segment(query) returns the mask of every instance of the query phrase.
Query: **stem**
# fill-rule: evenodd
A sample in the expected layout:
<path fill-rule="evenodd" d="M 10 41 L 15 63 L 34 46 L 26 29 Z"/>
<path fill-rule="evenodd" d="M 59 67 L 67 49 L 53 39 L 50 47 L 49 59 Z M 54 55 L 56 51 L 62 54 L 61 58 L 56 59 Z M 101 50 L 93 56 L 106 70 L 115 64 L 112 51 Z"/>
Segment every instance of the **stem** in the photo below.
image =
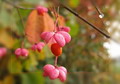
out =
<path fill-rule="evenodd" d="M 53 11 L 53 16 L 55 17 L 54 26 L 54 31 L 55 33 L 57 29 L 55 28 L 58 27 L 58 21 L 59 13 L 56 13 L 56 9 L 54 7 L 52 11 Z M 59 12 L 59 9 L 58 10 Z"/>
<path fill-rule="evenodd" d="M 21 21 L 21 23 L 23 27 L 24 30 L 25 28 L 24 23 L 21 15 L 18 8 L 16 6 L 17 11 Z M 21 48 L 24 48 L 24 43 L 25 37 L 23 37 L 23 40 L 21 44 Z M 26 36 L 25 32 L 24 31 L 24 36 Z"/>
<path fill-rule="evenodd" d="M 2 1 L 13 6 L 17 8 L 23 9 L 27 10 L 25 9 L 32 10 L 36 8 L 26 8 L 19 6 L 15 5 L 15 4 L 10 2 L 6 0 L 4 0 Z"/>
<path fill-rule="evenodd" d="M 73 11 L 73 10 L 62 4 L 59 4 L 62 6 L 67 10 L 73 14 L 80 19 L 89 25 L 96 30 L 107 38 L 111 38 L 111 37 L 101 30 L 94 25 L 89 22 L 77 13 Z"/>
<path fill-rule="evenodd" d="M 24 39 L 21 43 L 21 48 L 24 48 Z"/>
<path fill-rule="evenodd" d="M 16 7 L 17 11 L 21 21 L 23 28 L 25 28 L 24 23 L 22 19 L 22 17 L 19 11 L 18 7 Z"/>
<path fill-rule="evenodd" d="M 100 18 L 104 16 L 104 15 L 98 7 L 94 0 L 91 0 L 91 2 L 96 10 L 101 21 L 103 25 L 105 25 L 102 19 L 103 18 Z M 101 17 L 100 16 L 101 15 Z"/>
<path fill-rule="evenodd" d="M 103 15 L 103 14 L 100 10 L 96 4 L 94 0 L 91 0 L 91 2 L 97 11 L 99 15 Z"/>
<path fill-rule="evenodd" d="M 55 57 L 54 65 L 57 66 L 58 56 Z"/>
<path fill-rule="evenodd" d="M 82 17 L 77 13 L 72 10 L 66 6 L 60 3 L 60 6 L 64 7 L 64 8 L 70 12 L 83 21 L 93 28 L 97 31 L 103 35 L 107 38 L 111 38 L 111 37 L 101 30 L 92 24 L 88 21 Z M 3 1 L 15 7 L 23 9 L 36 9 L 34 8 L 26 8 L 18 6 L 17 6 L 14 4 L 8 1 L 5 0 Z M 100 12 L 99 9 L 98 11 Z"/>

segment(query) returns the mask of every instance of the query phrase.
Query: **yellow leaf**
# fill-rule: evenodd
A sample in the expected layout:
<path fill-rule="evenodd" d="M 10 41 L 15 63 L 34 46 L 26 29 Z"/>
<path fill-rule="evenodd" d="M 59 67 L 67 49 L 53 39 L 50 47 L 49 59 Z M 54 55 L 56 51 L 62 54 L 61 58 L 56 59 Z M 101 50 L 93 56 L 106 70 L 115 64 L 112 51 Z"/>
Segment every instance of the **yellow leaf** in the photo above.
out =
<path fill-rule="evenodd" d="M 13 76 L 9 76 L 5 77 L 5 78 L 3 82 L 3 84 L 14 84 L 14 80 Z"/>
<path fill-rule="evenodd" d="M 8 48 L 12 48 L 14 44 L 15 41 L 14 40 L 6 31 L 7 30 L 3 29 L 1 30 L 0 31 L 0 43 L 7 47 Z"/>

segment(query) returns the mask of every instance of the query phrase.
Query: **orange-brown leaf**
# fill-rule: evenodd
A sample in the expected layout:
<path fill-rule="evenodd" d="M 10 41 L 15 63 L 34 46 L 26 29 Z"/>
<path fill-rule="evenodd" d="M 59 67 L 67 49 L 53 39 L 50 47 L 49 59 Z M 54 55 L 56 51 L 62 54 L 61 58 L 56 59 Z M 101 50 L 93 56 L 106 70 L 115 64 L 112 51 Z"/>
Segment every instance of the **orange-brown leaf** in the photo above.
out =
<path fill-rule="evenodd" d="M 38 43 L 40 39 L 40 34 L 44 31 L 52 31 L 54 28 L 54 22 L 52 18 L 46 13 L 43 14 L 45 15 L 38 15 L 37 11 L 35 10 L 33 10 L 28 17 L 26 25 L 25 31 L 27 38 L 30 43 Z"/>

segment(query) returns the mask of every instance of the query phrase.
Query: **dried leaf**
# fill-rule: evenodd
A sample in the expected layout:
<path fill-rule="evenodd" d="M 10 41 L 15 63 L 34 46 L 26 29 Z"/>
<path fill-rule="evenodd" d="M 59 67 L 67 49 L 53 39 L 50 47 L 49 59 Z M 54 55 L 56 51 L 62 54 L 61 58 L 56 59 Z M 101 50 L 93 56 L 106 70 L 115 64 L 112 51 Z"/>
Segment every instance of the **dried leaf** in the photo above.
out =
<path fill-rule="evenodd" d="M 1 30 L 0 31 L 0 43 L 4 45 L 4 46 L 8 48 L 12 48 L 15 42 L 15 39 L 7 33 L 5 29 Z"/>
<path fill-rule="evenodd" d="M 27 38 L 28 39 L 30 43 L 38 43 L 40 39 L 40 34 L 44 31 L 52 31 L 54 28 L 54 22 L 52 18 L 46 13 L 43 14 L 45 15 L 38 15 L 36 10 L 33 10 L 30 14 L 28 18 L 26 26 L 25 31 Z"/>

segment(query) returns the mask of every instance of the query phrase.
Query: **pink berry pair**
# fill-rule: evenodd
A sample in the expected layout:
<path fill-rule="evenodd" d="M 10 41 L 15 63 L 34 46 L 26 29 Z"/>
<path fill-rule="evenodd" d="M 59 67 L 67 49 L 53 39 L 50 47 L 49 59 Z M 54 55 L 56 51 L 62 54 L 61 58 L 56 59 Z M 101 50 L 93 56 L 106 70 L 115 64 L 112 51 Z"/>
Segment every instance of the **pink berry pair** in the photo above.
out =
<path fill-rule="evenodd" d="M 47 76 L 52 80 L 59 78 L 63 83 L 66 79 L 67 72 L 66 68 L 62 66 L 58 67 L 56 67 L 50 64 L 48 64 L 44 66 L 43 69 L 44 71 L 43 76 L 47 77 Z"/>
<path fill-rule="evenodd" d="M 32 46 L 32 50 L 37 51 L 39 51 L 40 52 L 45 45 L 43 42 L 38 42 L 40 43 L 35 44 Z"/>
<path fill-rule="evenodd" d="M 7 54 L 7 49 L 5 48 L 0 48 L 0 57 L 1 59 L 4 55 L 5 57 L 6 52 Z"/>
<path fill-rule="evenodd" d="M 45 40 L 46 43 L 50 42 L 52 39 L 53 42 L 51 43 L 57 43 L 62 47 L 64 47 L 67 42 L 68 44 L 71 40 L 71 37 L 68 32 L 71 30 L 67 27 L 59 27 L 61 28 L 57 28 L 57 32 L 44 32 L 41 34 L 41 38 L 44 40 Z"/>
<path fill-rule="evenodd" d="M 29 52 L 27 49 L 21 48 L 19 48 L 15 50 L 15 55 L 18 57 L 22 57 L 26 58 L 28 56 Z"/>
<path fill-rule="evenodd" d="M 28 56 L 29 52 L 27 49 L 23 48 L 19 48 L 15 50 L 15 54 L 17 57 L 21 57 L 21 56 L 25 58 Z M 32 50 L 36 51 L 36 50 L 40 52 L 45 45 L 43 42 L 39 42 L 38 44 L 35 44 L 32 46 Z"/>

